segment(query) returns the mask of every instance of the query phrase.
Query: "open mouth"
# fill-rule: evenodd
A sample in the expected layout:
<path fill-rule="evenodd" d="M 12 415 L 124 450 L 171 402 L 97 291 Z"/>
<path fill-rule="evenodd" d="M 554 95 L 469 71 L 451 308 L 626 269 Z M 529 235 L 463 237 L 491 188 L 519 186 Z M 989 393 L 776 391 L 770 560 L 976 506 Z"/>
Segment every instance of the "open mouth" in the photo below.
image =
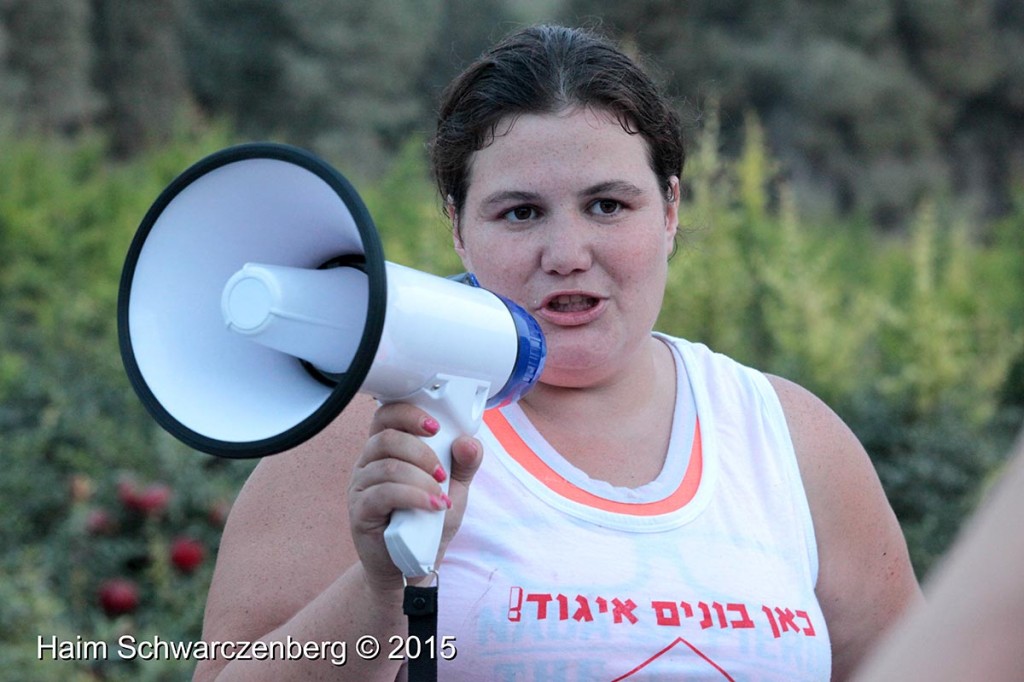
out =
<path fill-rule="evenodd" d="M 573 294 L 571 295 L 561 295 L 553 298 L 547 303 L 547 308 L 553 311 L 558 312 L 567 313 L 585 311 L 595 307 L 598 303 L 598 299 L 587 295 Z"/>

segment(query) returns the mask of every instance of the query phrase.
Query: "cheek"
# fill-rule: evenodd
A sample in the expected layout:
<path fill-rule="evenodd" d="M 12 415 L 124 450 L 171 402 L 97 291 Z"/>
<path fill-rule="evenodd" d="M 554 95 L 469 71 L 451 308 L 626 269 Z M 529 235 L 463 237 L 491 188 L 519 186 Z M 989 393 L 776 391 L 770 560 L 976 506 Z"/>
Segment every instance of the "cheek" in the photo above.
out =
<path fill-rule="evenodd" d="M 638 284 L 648 283 L 654 281 L 664 280 L 667 272 L 667 253 L 664 241 L 648 237 L 647 239 L 635 240 L 620 245 L 617 262 L 620 270 L 629 281 Z"/>
<path fill-rule="evenodd" d="M 475 270 L 478 280 L 483 287 L 493 292 L 512 299 L 522 305 L 529 303 L 523 300 L 525 284 L 525 275 L 515 265 L 506 261 L 500 265 L 488 262 Z"/>
<path fill-rule="evenodd" d="M 624 259 L 619 261 L 619 284 L 625 297 L 623 301 L 644 324 L 653 325 L 660 311 L 665 292 L 667 280 L 667 256 L 662 245 L 652 240 L 642 248 L 635 248 L 630 252 L 628 260 Z"/>
<path fill-rule="evenodd" d="M 482 286 L 491 291 L 518 300 L 517 291 L 523 278 L 530 272 L 523 258 L 522 249 L 515 249 L 510 246 L 471 239 L 466 239 L 457 250 L 465 267 L 474 273 Z"/>

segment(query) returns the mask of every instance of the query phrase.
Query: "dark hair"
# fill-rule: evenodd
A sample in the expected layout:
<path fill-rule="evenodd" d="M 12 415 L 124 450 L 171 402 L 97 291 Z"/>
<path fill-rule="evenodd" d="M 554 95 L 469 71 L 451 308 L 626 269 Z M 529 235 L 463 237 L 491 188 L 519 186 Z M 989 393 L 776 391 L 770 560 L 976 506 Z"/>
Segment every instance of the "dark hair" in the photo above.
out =
<path fill-rule="evenodd" d="M 482 55 L 448 85 L 441 98 L 436 135 L 430 147 L 434 176 L 443 200 L 460 212 L 466 197 L 470 156 L 492 142 L 497 124 L 507 117 L 528 113 L 554 113 L 573 106 L 590 106 L 613 113 L 627 133 L 642 135 L 647 143 L 650 165 L 667 196 L 670 191 L 670 177 L 681 175 L 685 156 L 678 114 L 642 67 L 608 40 L 587 29 L 543 25 L 530 27 L 510 35 Z"/>

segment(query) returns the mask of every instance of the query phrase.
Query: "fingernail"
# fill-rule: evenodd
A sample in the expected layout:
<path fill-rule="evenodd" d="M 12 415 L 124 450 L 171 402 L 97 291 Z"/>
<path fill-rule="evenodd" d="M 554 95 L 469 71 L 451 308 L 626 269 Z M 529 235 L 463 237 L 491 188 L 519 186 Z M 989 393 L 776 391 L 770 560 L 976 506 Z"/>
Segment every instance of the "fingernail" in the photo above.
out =
<path fill-rule="evenodd" d="M 447 509 L 452 509 L 452 502 L 449 496 L 445 493 L 441 493 L 440 497 L 445 504 Z"/>
<path fill-rule="evenodd" d="M 438 483 L 442 483 L 447 479 L 447 475 L 442 466 L 438 465 L 434 471 L 433 476 Z"/>
<path fill-rule="evenodd" d="M 440 429 L 440 425 L 437 420 L 431 417 L 426 417 L 422 423 L 423 429 L 431 435 L 436 434 Z"/>
<path fill-rule="evenodd" d="M 447 504 L 443 498 L 447 496 L 442 493 L 442 496 L 432 495 L 431 494 L 430 499 L 431 505 L 434 509 L 439 510 L 443 510 L 449 508 L 450 502 Z"/>

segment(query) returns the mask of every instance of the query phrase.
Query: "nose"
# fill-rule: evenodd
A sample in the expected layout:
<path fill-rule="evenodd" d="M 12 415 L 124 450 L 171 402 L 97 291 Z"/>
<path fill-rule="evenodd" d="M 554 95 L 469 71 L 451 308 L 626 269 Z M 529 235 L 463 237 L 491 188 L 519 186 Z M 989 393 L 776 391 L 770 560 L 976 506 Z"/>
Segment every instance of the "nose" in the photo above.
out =
<path fill-rule="evenodd" d="M 592 226 L 588 226 L 582 216 L 564 216 L 552 222 L 544 233 L 546 237 L 541 256 L 541 266 L 547 272 L 564 276 L 588 270 L 593 263 L 592 242 Z"/>

